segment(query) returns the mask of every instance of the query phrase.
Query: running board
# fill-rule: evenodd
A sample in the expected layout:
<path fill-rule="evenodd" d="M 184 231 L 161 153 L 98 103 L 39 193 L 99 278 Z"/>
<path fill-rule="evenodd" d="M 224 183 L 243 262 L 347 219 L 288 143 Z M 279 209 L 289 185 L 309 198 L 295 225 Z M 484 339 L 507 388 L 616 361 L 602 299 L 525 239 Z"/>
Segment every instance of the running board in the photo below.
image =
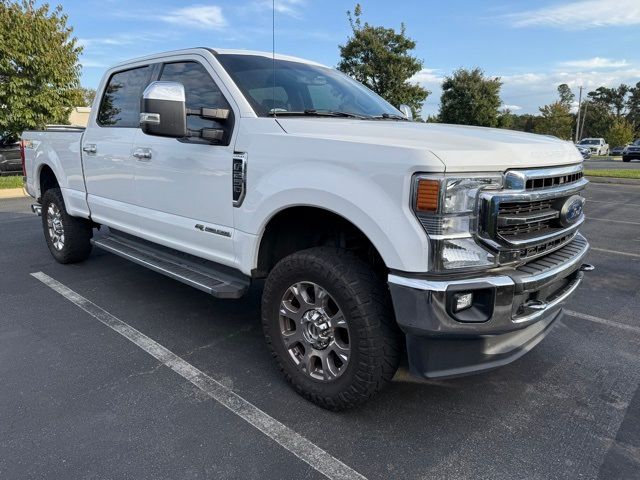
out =
<path fill-rule="evenodd" d="M 108 234 L 95 237 L 90 241 L 93 245 L 186 284 L 196 288 L 218 298 L 236 299 L 242 297 L 250 287 L 250 278 L 239 273 L 230 268 L 147 241 L 118 231 L 111 230 Z"/>

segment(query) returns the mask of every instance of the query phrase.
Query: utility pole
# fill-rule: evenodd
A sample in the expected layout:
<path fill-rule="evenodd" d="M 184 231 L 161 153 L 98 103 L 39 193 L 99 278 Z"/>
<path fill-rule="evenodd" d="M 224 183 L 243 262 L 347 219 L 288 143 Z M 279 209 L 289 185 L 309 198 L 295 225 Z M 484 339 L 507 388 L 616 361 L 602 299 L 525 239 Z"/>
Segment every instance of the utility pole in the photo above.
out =
<path fill-rule="evenodd" d="M 577 114 L 576 128 L 575 137 L 575 142 L 573 143 L 578 143 L 580 139 L 579 137 L 580 133 L 580 124 L 581 104 L 581 100 L 582 96 L 583 86 L 579 86 L 579 102 Z"/>
<path fill-rule="evenodd" d="M 585 104 L 585 109 L 582 120 L 581 124 L 580 139 L 582 136 L 582 134 L 584 130 L 584 126 L 586 121 L 586 114 L 589 103 L 587 101 Z"/>

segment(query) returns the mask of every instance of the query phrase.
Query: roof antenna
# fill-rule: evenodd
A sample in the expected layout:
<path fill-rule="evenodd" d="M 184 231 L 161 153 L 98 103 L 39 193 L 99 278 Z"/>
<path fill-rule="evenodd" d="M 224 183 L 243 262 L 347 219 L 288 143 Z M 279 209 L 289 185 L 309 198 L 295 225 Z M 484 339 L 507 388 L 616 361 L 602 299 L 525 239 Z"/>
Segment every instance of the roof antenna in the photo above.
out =
<path fill-rule="evenodd" d="M 275 48 L 275 0 L 272 0 L 272 66 L 273 72 L 272 101 L 272 111 L 274 118 L 277 116 L 277 112 L 275 100 L 276 76 Z"/>

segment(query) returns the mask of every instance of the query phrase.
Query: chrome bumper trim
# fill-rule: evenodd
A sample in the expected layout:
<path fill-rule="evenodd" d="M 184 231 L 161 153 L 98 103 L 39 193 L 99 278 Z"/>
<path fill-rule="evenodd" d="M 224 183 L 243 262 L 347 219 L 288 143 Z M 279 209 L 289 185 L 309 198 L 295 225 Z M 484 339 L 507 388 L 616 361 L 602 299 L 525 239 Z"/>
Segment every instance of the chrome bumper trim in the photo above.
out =
<path fill-rule="evenodd" d="M 508 276 L 490 276 L 477 278 L 443 281 L 405 277 L 394 274 L 389 274 L 388 278 L 388 282 L 398 285 L 424 291 L 430 291 L 445 292 L 451 285 L 461 285 L 481 283 L 486 283 L 496 287 L 505 287 L 514 285 L 514 281 Z"/>

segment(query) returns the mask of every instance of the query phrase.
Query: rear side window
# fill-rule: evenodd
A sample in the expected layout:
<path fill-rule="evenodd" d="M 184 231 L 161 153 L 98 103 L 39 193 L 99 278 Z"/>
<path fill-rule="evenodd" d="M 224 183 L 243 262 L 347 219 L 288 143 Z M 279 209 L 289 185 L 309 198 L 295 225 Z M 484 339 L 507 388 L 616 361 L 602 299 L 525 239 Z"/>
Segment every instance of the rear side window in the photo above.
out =
<path fill-rule="evenodd" d="M 231 109 L 219 88 L 204 67 L 199 63 L 192 61 L 184 62 L 168 63 L 164 65 L 160 78 L 161 81 L 170 81 L 182 83 L 185 89 L 186 105 L 188 109 L 212 108 Z M 220 128 L 223 126 L 214 120 L 206 119 L 191 114 L 187 118 L 187 129 L 196 131 L 205 128 Z"/>
<path fill-rule="evenodd" d="M 143 92 L 149 82 L 150 66 L 146 66 L 112 74 L 102 98 L 97 118 L 97 123 L 102 126 L 109 127 L 128 127 L 135 128 L 139 127 L 140 101 Z"/>

